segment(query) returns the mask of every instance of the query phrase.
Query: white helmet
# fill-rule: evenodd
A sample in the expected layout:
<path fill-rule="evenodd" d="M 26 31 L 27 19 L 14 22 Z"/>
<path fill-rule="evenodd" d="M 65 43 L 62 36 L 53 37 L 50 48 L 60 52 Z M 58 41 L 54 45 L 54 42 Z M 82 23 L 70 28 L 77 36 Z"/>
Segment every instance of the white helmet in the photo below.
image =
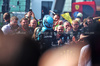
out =
<path fill-rule="evenodd" d="M 79 12 L 77 15 L 77 17 L 83 17 L 83 14 Z"/>

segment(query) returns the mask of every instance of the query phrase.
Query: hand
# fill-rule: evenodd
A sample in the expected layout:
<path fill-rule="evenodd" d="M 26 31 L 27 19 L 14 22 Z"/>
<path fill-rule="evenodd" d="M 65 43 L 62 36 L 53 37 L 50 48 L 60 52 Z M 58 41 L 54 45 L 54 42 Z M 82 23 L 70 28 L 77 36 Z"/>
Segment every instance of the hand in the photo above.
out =
<path fill-rule="evenodd" d="M 72 42 L 73 40 L 75 43 L 76 40 L 74 35 L 72 38 Z"/>
<path fill-rule="evenodd" d="M 77 42 L 75 36 L 73 36 L 72 39 L 73 42 L 77 43 L 78 41 Z"/>
<path fill-rule="evenodd" d="M 58 39 L 58 44 L 59 46 L 62 42 L 61 38 L 59 41 Z"/>
<path fill-rule="evenodd" d="M 31 15 L 34 19 L 35 17 L 35 16 L 33 12 L 30 13 L 33 15 Z"/>
<path fill-rule="evenodd" d="M 27 14 L 28 18 L 29 17 L 33 14 L 32 13 L 30 10 Z"/>
<path fill-rule="evenodd" d="M 53 21 L 53 23 L 55 26 L 58 25 L 58 21 Z"/>

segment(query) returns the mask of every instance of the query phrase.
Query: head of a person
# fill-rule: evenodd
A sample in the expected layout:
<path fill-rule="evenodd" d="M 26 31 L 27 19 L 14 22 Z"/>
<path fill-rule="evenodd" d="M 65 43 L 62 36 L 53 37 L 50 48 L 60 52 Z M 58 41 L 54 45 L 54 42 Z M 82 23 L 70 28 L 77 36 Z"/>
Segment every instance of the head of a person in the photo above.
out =
<path fill-rule="evenodd" d="M 28 19 L 26 18 L 22 18 L 20 22 L 21 26 L 25 28 L 27 28 L 29 23 Z"/>
<path fill-rule="evenodd" d="M 16 27 L 18 24 L 18 18 L 16 16 L 12 16 L 14 17 L 11 17 L 10 21 L 10 25 L 13 25 L 11 26 Z"/>
<path fill-rule="evenodd" d="M 37 21 L 34 19 L 30 21 L 30 27 L 34 28 L 35 29 L 37 25 Z"/>
<path fill-rule="evenodd" d="M 54 48 L 47 51 L 42 55 L 39 61 L 38 66 L 78 66 L 78 61 L 80 53 L 81 45 L 83 44 L 77 44 L 79 45 L 73 44 L 68 44 L 70 45 L 65 45 L 61 47 Z M 72 63 L 72 61 L 73 61 L 73 62 Z"/>
<path fill-rule="evenodd" d="M 6 12 L 5 14 L 4 12 L 3 18 L 4 20 L 9 21 L 10 21 L 10 14 Z"/>
<path fill-rule="evenodd" d="M 63 34 L 64 32 L 64 26 L 63 25 L 59 25 L 57 28 L 57 33 L 59 34 Z"/>
<path fill-rule="evenodd" d="M 43 26 L 46 28 L 51 29 L 53 26 L 53 18 L 49 15 L 45 15 L 43 18 Z"/>
<path fill-rule="evenodd" d="M 66 29 L 72 25 L 70 23 L 66 21 L 67 22 L 64 22 L 63 26 L 64 24 L 64 29 Z"/>
<path fill-rule="evenodd" d="M 87 23 L 88 25 L 92 23 L 93 23 L 93 17 L 87 17 Z"/>
<path fill-rule="evenodd" d="M 60 18 L 61 17 L 57 14 L 56 13 L 53 17 L 54 22 L 58 21 Z"/>
<path fill-rule="evenodd" d="M 32 38 L 21 34 L 17 34 L 15 35 L 8 35 L 1 37 L 0 38 L 1 39 L 0 42 L 0 50 L 1 48 L 0 53 L 0 66 L 37 66 L 37 64 L 39 56 L 38 46 L 37 45 L 38 43 L 31 39 Z"/>
<path fill-rule="evenodd" d="M 73 30 L 78 30 L 79 26 L 79 22 L 77 20 L 73 20 L 72 22 L 72 26 Z"/>
<path fill-rule="evenodd" d="M 83 16 L 83 14 L 79 12 L 77 15 L 78 16 L 76 17 L 81 19 Z"/>
<path fill-rule="evenodd" d="M 61 25 L 63 24 L 63 21 L 61 20 L 59 20 L 58 24 Z"/>

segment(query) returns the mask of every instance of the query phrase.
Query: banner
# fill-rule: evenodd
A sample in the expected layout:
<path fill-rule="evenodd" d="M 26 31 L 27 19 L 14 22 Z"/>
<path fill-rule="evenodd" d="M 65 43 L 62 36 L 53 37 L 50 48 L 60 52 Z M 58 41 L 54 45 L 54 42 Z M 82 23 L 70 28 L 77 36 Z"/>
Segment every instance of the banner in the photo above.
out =
<path fill-rule="evenodd" d="M 70 13 L 65 13 L 60 15 L 66 20 L 72 24 L 72 20 L 69 14 Z"/>

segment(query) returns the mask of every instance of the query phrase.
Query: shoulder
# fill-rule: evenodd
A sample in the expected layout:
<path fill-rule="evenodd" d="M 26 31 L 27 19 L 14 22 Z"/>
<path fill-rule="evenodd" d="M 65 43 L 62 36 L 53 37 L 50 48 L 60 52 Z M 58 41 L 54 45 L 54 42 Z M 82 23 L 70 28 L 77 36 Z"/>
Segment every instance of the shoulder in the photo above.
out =
<path fill-rule="evenodd" d="M 81 52 L 83 52 L 89 49 L 89 45 L 86 45 L 82 47 Z"/>
<path fill-rule="evenodd" d="M 4 25 L 1 29 L 9 29 L 10 28 L 10 24 L 6 24 L 8 25 Z"/>
<path fill-rule="evenodd" d="M 9 27 L 11 25 L 9 24 L 5 25 L 2 27 Z"/>

